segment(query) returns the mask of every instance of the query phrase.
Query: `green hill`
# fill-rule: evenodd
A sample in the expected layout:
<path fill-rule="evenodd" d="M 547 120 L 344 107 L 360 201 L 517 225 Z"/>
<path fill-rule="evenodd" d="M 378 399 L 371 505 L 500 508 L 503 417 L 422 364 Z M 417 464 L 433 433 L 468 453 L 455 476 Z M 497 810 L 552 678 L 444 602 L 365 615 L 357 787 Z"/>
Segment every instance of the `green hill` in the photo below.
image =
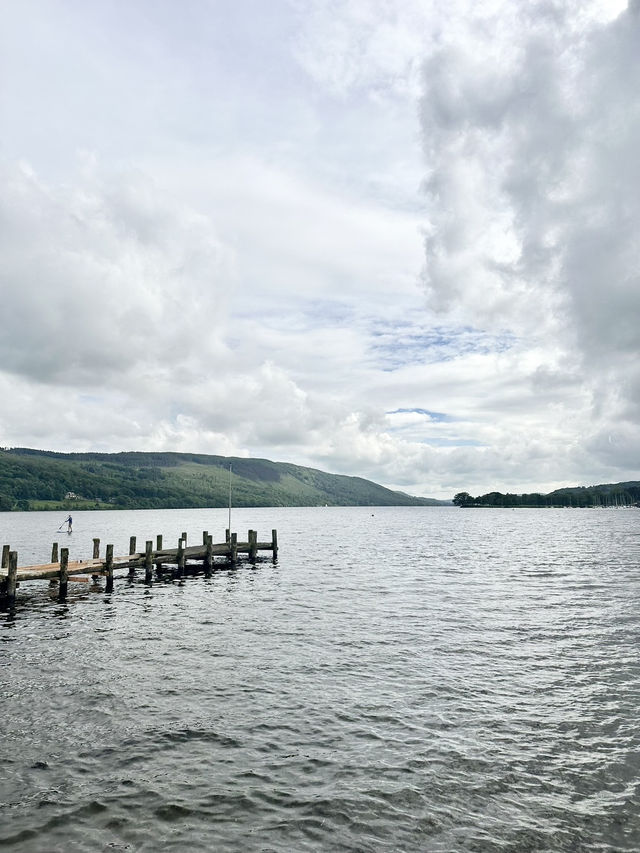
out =
<path fill-rule="evenodd" d="M 442 502 L 393 491 L 362 478 L 330 474 L 311 468 L 266 460 L 183 453 L 126 452 L 120 453 L 61 453 L 22 448 L 0 449 L 0 510 L 177 508 L 182 507 L 221 507 L 229 505 L 229 465 L 232 464 L 232 493 L 234 506 L 296 506 L 335 505 L 339 506 L 436 505 Z"/>

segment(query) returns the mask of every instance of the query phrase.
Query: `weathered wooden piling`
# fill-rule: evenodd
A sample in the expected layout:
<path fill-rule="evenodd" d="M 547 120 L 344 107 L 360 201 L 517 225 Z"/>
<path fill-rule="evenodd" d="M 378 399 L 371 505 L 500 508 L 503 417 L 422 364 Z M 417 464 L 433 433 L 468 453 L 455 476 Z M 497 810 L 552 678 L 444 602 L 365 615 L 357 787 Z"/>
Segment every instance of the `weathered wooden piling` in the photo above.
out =
<path fill-rule="evenodd" d="M 230 539 L 229 559 L 232 565 L 235 565 L 237 562 L 237 555 L 238 551 L 237 542 L 237 533 L 232 533 Z"/>
<path fill-rule="evenodd" d="M 213 566 L 214 561 L 213 556 L 213 543 L 212 536 L 207 535 L 206 544 L 206 551 L 205 555 L 204 566 L 205 576 L 209 577 L 211 573 Z"/>
<path fill-rule="evenodd" d="M 113 592 L 113 545 L 109 543 L 106 547 L 105 558 L 105 566 L 106 584 L 105 591 L 109 593 Z"/>
<path fill-rule="evenodd" d="M 274 559 L 278 558 L 277 557 L 278 549 L 277 534 L 277 530 L 272 528 L 272 554 Z"/>
<path fill-rule="evenodd" d="M 17 582 L 17 558 L 18 556 L 16 551 L 8 551 L 8 571 L 6 583 L 5 606 L 10 610 L 14 609 L 15 605 Z"/>
<path fill-rule="evenodd" d="M 152 580 L 152 573 L 153 569 L 152 550 L 153 544 L 152 540 L 146 541 L 145 562 L 145 583 L 151 584 Z"/>
<path fill-rule="evenodd" d="M 202 535 L 203 537 L 203 545 L 205 545 L 206 546 L 208 538 L 208 531 L 204 530 Z"/>
<path fill-rule="evenodd" d="M 68 560 L 69 548 L 60 548 L 59 591 L 59 600 L 63 600 L 66 598 L 68 585 Z"/>
<path fill-rule="evenodd" d="M 163 546 L 163 538 L 162 534 L 158 534 L 156 538 L 156 549 L 157 551 L 161 551 Z"/>
<path fill-rule="evenodd" d="M 182 532 L 181 535 L 181 537 L 184 542 L 185 549 L 187 546 L 187 532 Z"/>
<path fill-rule="evenodd" d="M 248 554 L 250 562 L 255 562 L 257 555 L 257 531 L 253 530 L 248 530 L 248 538 L 249 550 Z"/>
<path fill-rule="evenodd" d="M 186 562 L 185 553 L 185 546 L 184 533 L 178 541 L 177 562 L 177 577 L 183 577 L 185 569 Z"/>
<path fill-rule="evenodd" d="M 4 608 L 6 604 L 7 582 L 7 576 L 0 577 L 0 608 Z M 0 566 L 3 570 L 8 567 L 8 563 L 10 546 L 4 545 L 3 548 Z M 6 554 L 6 560 L 4 559 Z"/>
<path fill-rule="evenodd" d="M 99 559 L 100 538 L 93 538 L 93 559 Z"/>
<path fill-rule="evenodd" d="M 132 555 L 136 553 L 136 536 L 131 536 L 130 538 L 129 551 L 129 555 Z"/>
<path fill-rule="evenodd" d="M 59 560 L 58 549 L 58 543 L 53 543 L 52 548 L 51 559 L 51 563 L 57 563 Z"/>

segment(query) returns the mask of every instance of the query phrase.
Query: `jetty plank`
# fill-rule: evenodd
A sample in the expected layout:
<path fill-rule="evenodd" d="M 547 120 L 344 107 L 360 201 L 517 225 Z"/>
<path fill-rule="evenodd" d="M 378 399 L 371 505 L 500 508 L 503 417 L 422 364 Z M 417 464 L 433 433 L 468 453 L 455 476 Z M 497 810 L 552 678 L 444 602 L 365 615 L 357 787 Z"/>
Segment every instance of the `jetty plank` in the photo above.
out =
<path fill-rule="evenodd" d="M 113 545 L 108 545 L 104 559 L 95 556 L 91 559 L 70 561 L 66 558 L 64 567 L 57 559 L 57 547 L 52 548 L 52 562 L 42 564 L 10 568 L 9 549 L 6 545 L 3 549 L 3 564 L 0 568 L 0 577 L 6 585 L 6 580 L 15 570 L 15 582 L 19 583 L 23 581 L 61 579 L 61 572 L 67 579 L 78 576 L 107 576 L 108 580 L 116 569 L 133 569 L 145 566 L 145 576 L 149 578 L 149 565 L 173 564 L 178 566 L 178 571 L 183 572 L 187 561 L 201 562 L 205 570 L 213 568 L 213 558 L 221 555 L 234 565 L 238 554 L 247 554 L 254 560 L 258 551 L 271 551 L 275 559 L 277 552 L 277 533 L 272 531 L 272 541 L 257 541 L 257 531 L 249 530 L 247 541 L 238 541 L 236 533 L 227 532 L 226 542 L 214 544 L 207 532 L 203 532 L 203 545 L 186 546 L 186 534 L 183 532 L 177 548 L 151 550 L 152 542 L 146 541 L 145 552 L 132 551 L 127 555 L 113 557 Z M 93 554 L 99 553 L 99 539 L 93 539 Z M 130 537 L 130 549 L 135 548 L 136 537 Z M 157 544 L 161 546 L 163 537 L 157 536 Z"/>

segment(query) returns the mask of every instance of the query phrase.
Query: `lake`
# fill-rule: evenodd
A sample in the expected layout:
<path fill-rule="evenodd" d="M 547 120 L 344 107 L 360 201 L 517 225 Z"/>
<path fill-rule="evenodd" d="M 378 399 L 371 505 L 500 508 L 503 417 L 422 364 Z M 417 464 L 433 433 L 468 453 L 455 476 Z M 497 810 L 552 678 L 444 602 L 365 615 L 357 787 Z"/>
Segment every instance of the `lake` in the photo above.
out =
<path fill-rule="evenodd" d="M 234 509 L 232 525 L 242 539 L 252 527 L 263 540 L 277 527 L 280 559 L 220 568 L 210 579 L 189 576 L 183 584 L 116 579 L 114 593 L 105 595 L 104 585 L 70 584 L 68 600 L 61 605 L 45 581 L 19 587 L 15 614 L 0 613 L 1 708 L 0 847 L 10 852 L 105 851 L 261 851 L 265 853 L 300 851 L 637 851 L 640 847 L 640 536 L 640 510 L 590 509 L 325 508 Z M 75 513 L 73 535 L 55 533 L 64 516 L 48 513 L 0 513 L 0 541 L 18 550 L 20 565 L 49 559 L 53 540 L 70 547 L 70 560 L 91 556 L 93 536 L 127 554 L 131 534 L 141 543 L 159 533 L 173 546 L 184 529 L 195 543 L 206 529 L 222 542 L 228 515 L 226 509 Z"/>

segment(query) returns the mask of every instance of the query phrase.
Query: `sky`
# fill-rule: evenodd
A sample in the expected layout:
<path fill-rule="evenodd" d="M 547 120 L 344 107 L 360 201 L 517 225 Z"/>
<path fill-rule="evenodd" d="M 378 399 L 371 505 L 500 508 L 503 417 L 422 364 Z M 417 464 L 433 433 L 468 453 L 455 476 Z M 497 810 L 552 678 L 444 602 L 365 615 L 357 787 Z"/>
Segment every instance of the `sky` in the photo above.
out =
<path fill-rule="evenodd" d="M 166 450 L 266 458 L 369 479 L 415 495 L 450 499 L 458 491 L 546 492 L 561 486 L 640 479 L 640 0 L 362 0 L 0 0 L 0 290 L 4 328 L 0 337 L 0 445 L 71 451 Z"/>

